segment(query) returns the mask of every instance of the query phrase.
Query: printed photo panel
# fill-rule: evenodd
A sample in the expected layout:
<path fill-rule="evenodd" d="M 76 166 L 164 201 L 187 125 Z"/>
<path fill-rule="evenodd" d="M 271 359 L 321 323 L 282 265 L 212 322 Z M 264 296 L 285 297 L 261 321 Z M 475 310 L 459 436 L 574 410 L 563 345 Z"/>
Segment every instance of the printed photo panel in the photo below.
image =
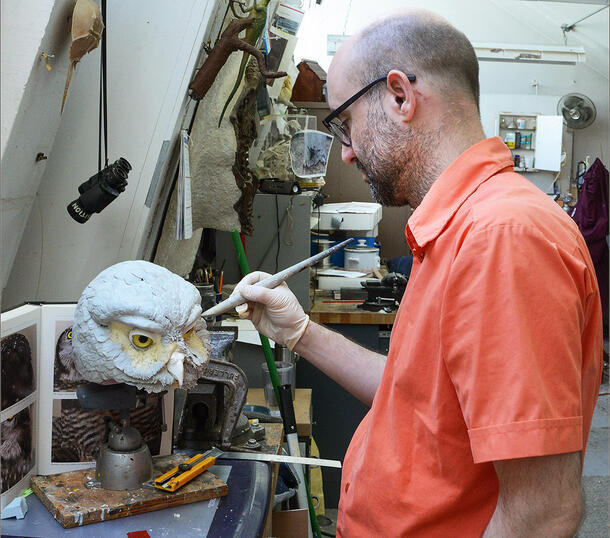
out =
<path fill-rule="evenodd" d="M 34 419 L 33 406 L 29 406 L 1 422 L 0 427 L 0 492 L 3 494 L 18 484 L 33 468 L 35 464 L 34 432 Z"/>
<path fill-rule="evenodd" d="M 1 372 L 1 407 L 2 411 L 31 395 L 36 389 L 37 353 L 37 326 L 33 324 L 12 334 L 3 337 L 0 342 L 1 346 L 0 366 Z"/>

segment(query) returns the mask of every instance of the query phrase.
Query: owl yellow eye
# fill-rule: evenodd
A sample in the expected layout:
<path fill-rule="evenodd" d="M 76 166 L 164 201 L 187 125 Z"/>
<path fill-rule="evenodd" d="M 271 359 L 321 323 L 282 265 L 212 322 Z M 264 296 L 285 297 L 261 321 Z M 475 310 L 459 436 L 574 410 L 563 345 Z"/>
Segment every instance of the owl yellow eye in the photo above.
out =
<path fill-rule="evenodd" d="M 70 330 L 67 334 L 67 338 L 71 340 L 72 338 L 72 331 Z"/>
<path fill-rule="evenodd" d="M 133 333 L 131 336 L 131 341 L 134 346 L 139 349 L 145 349 L 153 343 L 153 339 L 148 336 L 143 334 Z"/>

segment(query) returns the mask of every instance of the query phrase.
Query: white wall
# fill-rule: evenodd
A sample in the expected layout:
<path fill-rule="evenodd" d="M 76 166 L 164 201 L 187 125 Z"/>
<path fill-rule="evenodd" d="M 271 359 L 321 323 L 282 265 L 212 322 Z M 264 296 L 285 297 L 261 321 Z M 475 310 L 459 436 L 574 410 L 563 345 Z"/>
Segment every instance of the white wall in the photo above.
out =
<path fill-rule="evenodd" d="M 2 79 L 1 84 L 1 147 L 0 156 L 4 153 L 5 147 L 17 113 L 30 72 L 25 66 L 31 66 L 38 52 L 55 0 L 5 0 L 0 5 L 2 25 L 0 54 Z"/>
<path fill-rule="evenodd" d="M 0 215 L 2 219 L 0 273 L 2 288 L 5 285 L 37 190 L 48 161 L 36 161 L 36 156 L 39 152 L 48 154 L 60 123 L 60 102 L 68 67 L 69 28 L 67 19 L 71 12 L 73 0 L 44 1 L 36 2 L 32 1 L 4 0 L 2 4 L 2 75 L 1 184 Z M 48 71 L 41 56 L 43 51 L 56 56 L 50 60 L 52 70 Z"/>
<path fill-rule="evenodd" d="M 136 257 L 143 237 L 146 233 L 150 211 L 144 203 L 163 140 L 174 140 L 184 114 L 187 90 L 203 39 L 216 38 L 216 21 L 224 14 L 225 0 L 177 0 L 170 2 L 151 0 L 147 2 L 108 2 L 108 61 L 109 157 L 112 162 L 122 155 L 132 163 L 127 190 L 102 212 L 83 225 L 75 223 L 66 212 L 66 205 L 78 196 L 77 187 L 97 171 L 98 104 L 99 88 L 99 49 L 86 56 L 77 69 L 71 85 L 66 106 L 46 167 L 3 297 L 2 310 L 27 300 L 72 301 L 77 299 L 85 286 L 97 273 L 115 262 Z M 45 105 L 59 111 L 60 101 L 53 99 Z M 31 125 L 22 135 L 26 138 L 36 132 Z M 54 31 L 64 32 L 61 25 Z"/>

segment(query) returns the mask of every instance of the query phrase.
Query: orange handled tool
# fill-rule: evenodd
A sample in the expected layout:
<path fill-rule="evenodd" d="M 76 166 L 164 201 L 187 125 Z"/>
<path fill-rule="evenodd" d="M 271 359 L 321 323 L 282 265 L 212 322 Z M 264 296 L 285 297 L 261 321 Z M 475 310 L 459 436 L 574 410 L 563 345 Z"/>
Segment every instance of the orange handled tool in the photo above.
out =
<path fill-rule="evenodd" d="M 196 455 L 161 476 L 154 481 L 154 487 L 165 491 L 174 492 L 194 478 L 196 477 L 215 464 L 216 460 L 215 455 L 208 455 L 215 450 L 212 450 L 206 453 Z"/>

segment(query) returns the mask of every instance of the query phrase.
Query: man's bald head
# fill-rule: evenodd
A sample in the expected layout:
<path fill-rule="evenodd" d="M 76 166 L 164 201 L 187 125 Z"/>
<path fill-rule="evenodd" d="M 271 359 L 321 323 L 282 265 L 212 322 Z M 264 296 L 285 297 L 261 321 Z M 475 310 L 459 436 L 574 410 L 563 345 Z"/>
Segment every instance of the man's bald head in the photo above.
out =
<path fill-rule="evenodd" d="M 479 96 L 478 63 L 473 47 L 465 35 L 440 16 L 425 10 L 409 10 L 392 15 L 374 22 L 352 38 L 346 45 L 345 55 L 341 59 L 341 63 L 349 59 L 349 65 L 361 85 L 365 85 L 395 69 L 421 77 L 429 76 L 432 81 L 439 85 L 439 93 L 446 95 L 462 95 L 471 100 L 479 108 Z M 373 89 L 369 95 L 378 95 L 382 86 Z"/>

